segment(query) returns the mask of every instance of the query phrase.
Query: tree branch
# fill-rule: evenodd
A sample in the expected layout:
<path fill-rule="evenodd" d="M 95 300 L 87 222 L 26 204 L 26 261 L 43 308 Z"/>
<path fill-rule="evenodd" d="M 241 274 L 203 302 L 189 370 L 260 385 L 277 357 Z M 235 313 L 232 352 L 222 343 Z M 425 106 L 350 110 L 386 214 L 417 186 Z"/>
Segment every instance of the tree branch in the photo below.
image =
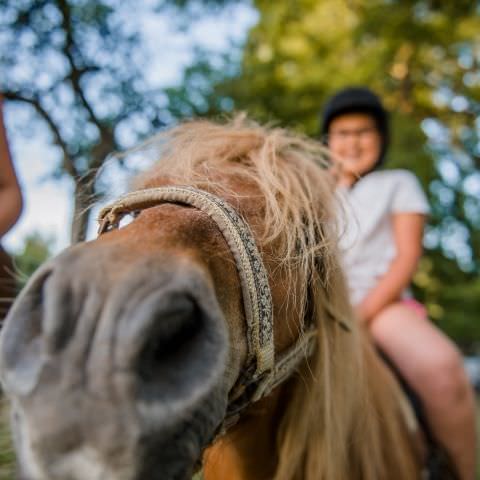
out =
<path fill-rule="evenodd" d="M 94 123 L 99 130 L 100 136 L 99 146 L 92 153 L 92 157 L 91 168 L 96 169 L 100 167 L 105 157 L 114 148 L 113 130 L 102 123 L 95 113 L 93 109 L 88 101 L 80 84 L 81 78 L 85 74 L 93 69 L 86 67 L 77 67 L 74 60 L 72 51 L 76 48 L 72 30 L 72 23 L 71 8 L 67 0 L 58 0 L 58 5 L 62 15 L 62 28 L 66 35 L 66 40 L 62 50 L 68 60 L 71 70 L 69 77 L 74 91 L 87 111 L 91 122 Z M 103 155 L 106 150 L 107 154 Z"/>
<path fill-rule="evenodd" d="M 83 105 L 88 112 L 93 122 L 99 127 L 100 123 L 93 110 L 86 98 L 80 85 L 80 80 L 84 72 L 76 66 L 73 58 L 72 51 L 76 45 L 73 37 L 72 28 L 71 8 L 66 0 L 58 0 L 58 6 L 62 14 L 62 24 L 61 28 L 65 32 L 66 40 L 62 50 L 68 60 L 71 70 L 70 81 L 71 79 L 72 86 L 75 92 L 79 97 Z"/>
<path fill-rule="evenodd" d="M 68 152 L 68 146 L 62 137 L 59 129 L 49 114 L 41 104 L 38 98 L 30 98 L 13 91 L 4 91 L 3 94 L 7 100 L 24 102 L 32 106 L 48 125 L 54 137 L 54 141 L 61 149 L 63 153 L 63 159 L 62 161 L 65 171 L 74 179 L 78 177 L 78 172 Z"/>
<path fill-rule="evenodd" d="M 90 166 L 92 169 L 96 170 L 100 168 L 108 154 L 115 150 L 115 143 L 113 133 L 104 129 L 99 143 L 93 147 L 92 152 L 92 160 Z"/>

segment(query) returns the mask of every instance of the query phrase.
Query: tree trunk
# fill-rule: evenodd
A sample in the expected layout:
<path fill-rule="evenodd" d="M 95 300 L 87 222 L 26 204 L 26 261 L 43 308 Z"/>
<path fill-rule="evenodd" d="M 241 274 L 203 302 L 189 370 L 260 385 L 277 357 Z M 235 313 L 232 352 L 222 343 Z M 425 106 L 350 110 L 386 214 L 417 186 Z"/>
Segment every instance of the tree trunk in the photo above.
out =
<path fill-rule="evenodd" d="M 90 217 L 91 217 L 91 207 L 95 199 L 94 184 L 92 179 L 83 180 L 77 181 L 75 186 L 74 201 L 74 207 L 71 230 L 71 243 L 74 244 L 85 240 Z"/>

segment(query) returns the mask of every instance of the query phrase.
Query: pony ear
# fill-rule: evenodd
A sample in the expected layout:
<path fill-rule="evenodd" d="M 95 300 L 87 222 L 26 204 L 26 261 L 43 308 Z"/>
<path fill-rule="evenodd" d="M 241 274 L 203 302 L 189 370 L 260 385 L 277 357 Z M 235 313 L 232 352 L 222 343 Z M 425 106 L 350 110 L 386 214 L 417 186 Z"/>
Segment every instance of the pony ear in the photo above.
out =
<path fill-rule="evenodd" d="M 43 286 L 52 270 L 43 268 L 37 272 L 19 296 L 6 318 L 0 339 L 0 379 L 5 391 L 19 395 L 27 395 L 34 389 L 37 384 L 44 362 L 40 353 L 43 348 L 42 330 L 43 306 Z"/>

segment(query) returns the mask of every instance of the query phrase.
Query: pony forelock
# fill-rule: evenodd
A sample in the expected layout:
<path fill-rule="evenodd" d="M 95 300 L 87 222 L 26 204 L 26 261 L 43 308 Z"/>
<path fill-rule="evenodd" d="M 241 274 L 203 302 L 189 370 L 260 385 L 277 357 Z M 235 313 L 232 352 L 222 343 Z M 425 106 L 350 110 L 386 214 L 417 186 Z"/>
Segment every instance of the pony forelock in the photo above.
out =
<path fill-rule="evenodd" d="M 319 259 L 322 258 L 323 282 L 328 281 L 333 253 L 336 249 L 336 238 L 335 211 L 337 207 L 332 178 L 328 171 L 328 151 L 318 142 L 280 128 L 261 126 L 240 114 L 224 125 L 205 120 L 188 121 L 161 133 L 149 140 L 146 145 L 154 151 L 158 160 L 152 168 L 137 178 L 136 186 L 146 187 L 158 184 L 158 178 L 167 178 L 171 182 L 205 189 L 242 203 L 241 196 L 232 184 L 239 179 L 254 186 L 253 196 L 258 195 L 259 208 L 265 209 L 261 224 L 256 226 L 257 241 L 261 249 L 275 256 L 274 261 L 289 274 L 295 273 L 299 278 L 310 279 Z M 305 300 L 300 307 L 300 314 L 305 307 L 306 289 L 298 295 Z"/>

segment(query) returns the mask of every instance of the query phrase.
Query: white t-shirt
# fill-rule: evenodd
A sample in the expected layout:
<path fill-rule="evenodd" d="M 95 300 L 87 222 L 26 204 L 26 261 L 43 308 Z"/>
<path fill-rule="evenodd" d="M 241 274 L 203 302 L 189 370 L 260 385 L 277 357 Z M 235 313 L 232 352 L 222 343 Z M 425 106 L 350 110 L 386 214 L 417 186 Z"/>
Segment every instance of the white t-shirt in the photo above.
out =
<path fill-rule="evenodd" d="M 419 182 L 414 174 L 406 170 L 383 170 L 371 172 L 361 179 L 350 189 L 338 187 L 337 191 L 344 210 L 340 223 L 340 247 L 342 254 L 342 262 L 345 272 L 353 305 L 359 304 L 387 271 L 396 253 L 392 224 L 392 216 L 397 213 L 415 213 L 428 214 L 429 210 L 428 202 Z"/>

